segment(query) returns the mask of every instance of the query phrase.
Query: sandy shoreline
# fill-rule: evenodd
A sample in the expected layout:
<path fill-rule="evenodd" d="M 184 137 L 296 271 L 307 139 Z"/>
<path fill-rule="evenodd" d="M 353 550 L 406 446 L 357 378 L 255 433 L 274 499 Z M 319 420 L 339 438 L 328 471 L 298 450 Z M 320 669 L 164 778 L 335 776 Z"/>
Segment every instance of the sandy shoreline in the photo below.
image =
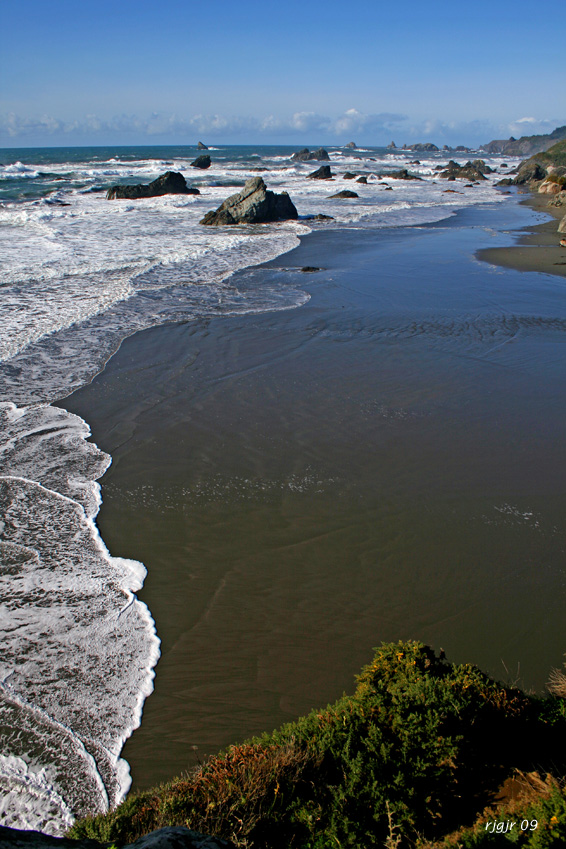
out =
<path fill-rule="evenodd" d="M 566 213 L 566 207 L 549 206 L 549 195 L 525 191 L 527 195 L 521 203 L 537 212 L 544 213 L 552 218 L 528 228 L 516 241 L 515 245 L 507 247 L 490 248 L 477 251 L 476 257 L 481 260 L 496 265 L 521 271 L 534 271 L 566 277 L 566 248 L 559 245 L 561 235 L 557 232 L 558 222 Z"/>

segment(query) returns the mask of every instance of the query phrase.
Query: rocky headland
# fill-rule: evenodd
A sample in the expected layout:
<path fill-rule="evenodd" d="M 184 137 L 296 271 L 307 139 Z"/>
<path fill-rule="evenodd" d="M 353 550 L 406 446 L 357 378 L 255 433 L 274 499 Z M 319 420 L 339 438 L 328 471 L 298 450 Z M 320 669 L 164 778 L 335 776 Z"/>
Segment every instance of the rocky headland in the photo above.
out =
<path fill-rule="evenodd" d="M 490 154 L 503 154 L 511 156 L 531 156 L 534 154 L 546 151 L 560 141 L 566 139 L 566 125 L 558 128 L 548 134 L 524 136 L 517 140 L 513 136 L 506 140 L 493 140 L 486 144 L 481 145 L 481 149 Z"/>

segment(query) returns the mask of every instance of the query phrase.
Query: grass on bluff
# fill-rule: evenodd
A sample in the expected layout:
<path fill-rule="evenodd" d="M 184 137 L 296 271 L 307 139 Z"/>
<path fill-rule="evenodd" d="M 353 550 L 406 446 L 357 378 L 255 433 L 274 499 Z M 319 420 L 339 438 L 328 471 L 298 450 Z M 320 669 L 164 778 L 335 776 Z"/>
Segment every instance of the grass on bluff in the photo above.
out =
<path fill-rule="evenodd" d="M 536 161 L 544 165 L 566 166 L 566 139 L 565 139 L 558 142 L 546 151 L 535 154 L 531 159 Z"/>
<path fill-rule="evenodd" d="M 546 843 L 516 843 L 536 849 L 566 845 L 566 794 L 555 778 L 566 773 L 566 700 L 557 694 L 541 699 L 495 682 L 472 665 L 452 665 L 419 642 L 383 644 L 360 674 L 354 694 L 285 726 L 213 757 L 191 773 L 151 791 L 132 796 L 112 812 L 76 823 L 67 836 L 88 837 L 123 845 L 155 829 L 175 824 L 231 840 L 239 847 L 270 849 L 367 849 L 371 847 L 460 846 L 470 849 L 485 846 L 485 824 L 481 812 L 492 802 L 499 787 L 519 770 L 535 777 L 546 790 L 520 804 L 538 807 L 530 819 L 545 815 L 549 827 L 519 838 L 546 837 Z"/>

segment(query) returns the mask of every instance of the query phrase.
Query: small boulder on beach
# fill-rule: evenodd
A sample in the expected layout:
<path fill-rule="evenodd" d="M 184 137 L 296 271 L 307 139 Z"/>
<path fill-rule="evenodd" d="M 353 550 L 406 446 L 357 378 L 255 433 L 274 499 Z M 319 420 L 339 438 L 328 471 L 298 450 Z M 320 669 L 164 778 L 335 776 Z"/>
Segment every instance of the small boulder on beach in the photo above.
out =
<path fill-rule="evenodd" d="M 247 181 L 244 187 L 240 192 L 229 197 L 214 211 L 209 211 L 199 223 L 214 226 L 234 225 L 244 223 L 260 223 L 294 219 L 298 218 L 297 211 L 287 192 L 277 194 L 266 189 L 265 183 L 261 177 L 254 177 Z"/>
<path fill-rule="evenodd" d="M 147 185 L 139 184 L 131 186 L 125 185 L 116 185 L 107 190 L 106 198 L 110 200 L 115 199 L 136 199 L 162 196 L 168 194 L 192 194 L 196 195 L 200 194 L 199 190 L 195 188 L 187 186 L 186 181 L 182 174 L 178 172 L 168 171 Z"/>

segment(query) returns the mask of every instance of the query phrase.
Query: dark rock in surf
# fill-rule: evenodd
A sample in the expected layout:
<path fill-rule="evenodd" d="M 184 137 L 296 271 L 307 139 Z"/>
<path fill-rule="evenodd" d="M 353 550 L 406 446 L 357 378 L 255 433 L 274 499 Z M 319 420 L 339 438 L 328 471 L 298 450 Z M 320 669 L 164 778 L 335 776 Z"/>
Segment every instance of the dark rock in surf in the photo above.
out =
<path fill-rule="evenodd" d="M 355 142 L 351 141 L 345 145 L 345 148 L 348 149 L 352 150 L 357 149 L 357 144 L 356 146 Z"/>
<path fill-rule="evenodd" d="M 320 148 L 312 152 L 307 148 L 302 149 L 291 156 L 291 161 L 309 161 L 313 160 L 324 161 L 331 161 L 328 153 L 324 148 Z"/>
<path fill-rule="evenodd" d="M 199 190 L 195 188 L 187 186 L 185 178 L 178 172 L 168 171 L 147 185 L 140 184 L 131 186 L 125 185 L 116 185 L 107 190 L 107 199 L 134 199 L 156 197 L 168 194 L 200 194 Z"/>
<path fill-rule="evenodd" d="M 321 167 L 307 176 L 308 179 L 316 179 L 325 180 L 332 179 L 333 175 L 330 166 L 321 166 Z"/>
<path fill-rule="evenodd" d="M 201 142 L 203 141 L 199 141 L 197 147 L 197 149 L 202 150 L 207 150 L 209 149 L 208 146 L 203 143 Z"/>
<path fill-rule="evenodd" d="M 483 171 L 489 168 L 482 160 L 476 160 L 475 164 L 469 161 L 463 166 L 453 160 L 450 160 L 446 169 L 440 172 L 439 176 L 444 179 L 453 180 L 457 178 L 471 181 L 486 180 Z"/>
<path fill-rule="evenodd" d="M 335 198 L 340 199 L 358 198 L 359 196 L 357 193 L 349 190 L 343 190 L 329 197 L 329 199 Z"/>
<path fill-rule="evenodd" d="M 211 159 L 208 154 L 204 154 L 197 157 L 194 161 L 190 163 L 191 167 L 202 169 L 208 169 L 211 165 Z"/>
<path fill-rule="evenodd" d="M 367 184 L 367 177 L 365 176 L 361 176 L 357 178 L 356 182 L 362 184 Z"/>
<path fill-rule="evenodd" d="M 385 176 L 390 178 L 406 180 L 422 180 L 422 178 L 418 176 L 410 174 L 406 169 L 401 169 L 397 171 L 384 172 L 379 176 Z"/>
<path fill-rule="evenodd" d="M 277 194 L 266 189 L 265 183 L 261 177 L 254 177 L 247 181 L 243 189 L 238 193 L 227 198 L 217 210 L 208 212 L 201 221 L 201 224 L 214 226 L 233 225 L 244 223 L 261 223 L 281 220 L 298 219 L 298 213 L 287 192 Z"/>
<path fill-rule="evenodd" d="M 409 145 L 407 149 L 415 151 L 430 151 L 428 152 L 438 151 L 439 149 L 435 144 L 431 143 L 416 143 L 416 144 Z"/>
<path fill-rule="evenodd" d="M 347 180 L 351 179 L 355 179 L 357 175 L 355 173 L 349 172 L 345 172 L 343 176 L 343 179 Z"/>

